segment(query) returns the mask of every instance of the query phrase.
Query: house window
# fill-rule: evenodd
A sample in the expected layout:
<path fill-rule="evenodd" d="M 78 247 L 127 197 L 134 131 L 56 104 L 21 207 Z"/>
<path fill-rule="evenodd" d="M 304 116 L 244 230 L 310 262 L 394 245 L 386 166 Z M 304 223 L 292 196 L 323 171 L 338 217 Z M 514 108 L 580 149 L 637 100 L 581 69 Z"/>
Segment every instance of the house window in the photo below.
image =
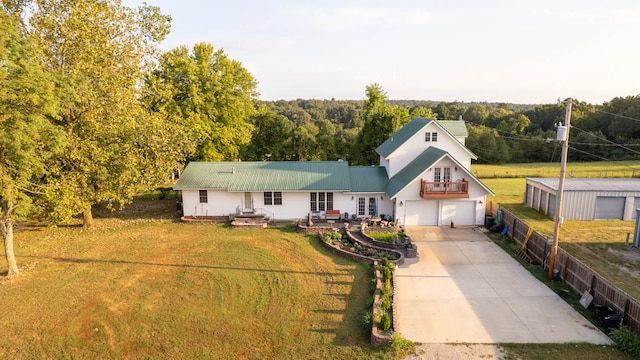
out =
<path fill-rule="evenodd" d="M 430 133 L 432 132 L 426 132 L 425 135 L 425 142 L 437 142 L 437 134 L 436 132 Z"/>
<path fill-rule="evenodd" d="M 326 210 L 325 203 L 325 193 L 323 192 L 319 192 L 318 195 L 318 207 L 319 211 L 323 211 Z"/>
<path fill-rule="evenodd" d="M 359 197 L 358 200 L 358 216 L 365 216 L 365 198 L 363 197 Z"/>
<path fill-rule="evenodd" d="M 447 167 L 448 168 L 443 168 L 443 182 L 450 182 L 451 180 L 451 169 Z"/>
<path fill-rule="evenodd" d="M 441 168 L 434 168 L 434 177 L 433 181 L 437 183 L 437 182 L 441 182 Z"/>
<path fill-rule="evenodd" d="M 282 192 L 264 192 L 264 205 L 282 205 Z"/>
<path fill-rule="evenodd" d="M 208 203 L 208 194 L 207 190 L 199 190 L 199 202 L 202 203 Z"/>
<path fill-rule="evenodd" d="M 310 192 L 310 208 L 312 212 L 315 212 L 329 210 L 333 210 L 333 192 Z"/>

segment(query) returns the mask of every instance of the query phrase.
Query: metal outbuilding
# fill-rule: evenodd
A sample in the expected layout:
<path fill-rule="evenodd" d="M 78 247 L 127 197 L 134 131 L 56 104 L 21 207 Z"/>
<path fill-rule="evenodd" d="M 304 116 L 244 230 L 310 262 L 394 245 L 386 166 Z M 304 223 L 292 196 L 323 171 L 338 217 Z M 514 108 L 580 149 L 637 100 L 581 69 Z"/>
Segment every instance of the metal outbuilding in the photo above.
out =
<path fill-rule="evenodd" d="M 630 178 L 567 178 L 564 185 L 563 208 L 562 216 L 564 220 L 584 220 L 611 219 L 631 221 L 635 219 L 635 209 L 640 207 L 640 179 Z M 552 217 L 555 215 L 558 184 L 559 178 L 526 178 L 526 187 L 524 199 L 524 205 L 534 208 Z"/>

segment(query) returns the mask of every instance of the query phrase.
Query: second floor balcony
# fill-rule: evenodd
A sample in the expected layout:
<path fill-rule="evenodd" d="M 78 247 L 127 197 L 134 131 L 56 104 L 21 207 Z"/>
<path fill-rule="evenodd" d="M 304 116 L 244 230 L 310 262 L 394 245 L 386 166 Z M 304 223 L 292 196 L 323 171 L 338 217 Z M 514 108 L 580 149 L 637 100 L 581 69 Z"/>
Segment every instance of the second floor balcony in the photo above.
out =
<path fill-rule="evenodd" d="M 469 189 L 469 181 L 445 182 L 429 182 L 421 180 L 420 196 L 425 199 L 437 199 L 460 198 L 469 198 L 468 187 Z"/>

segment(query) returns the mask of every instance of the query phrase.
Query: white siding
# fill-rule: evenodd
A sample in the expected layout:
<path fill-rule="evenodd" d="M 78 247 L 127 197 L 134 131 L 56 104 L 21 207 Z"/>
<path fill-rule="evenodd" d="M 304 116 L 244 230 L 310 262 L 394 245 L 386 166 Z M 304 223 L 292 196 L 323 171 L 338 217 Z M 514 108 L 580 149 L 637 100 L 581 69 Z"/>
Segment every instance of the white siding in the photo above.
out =
<path fill-rule="evenodd" d="M 453 138 L 447 133 L 434 124 L 430 123 L 404 143 L 403 145 L 392 154 L 388 160 L 388 165 L 380 163 L 387 168 L 389 178 L 394 175 L 429 147 L 433 146 L 446 151 L 463 166 L 469 169 L 471 164 L 471 156 L 460 143 Z M 437 132 L 437 142 L 425 142 L 425 132 Z"/>
<path fill-rule="evenodd" d="M 484 222 L 486 198 L 486 191 L 480 184 L 470 179 L 466 180 L 470 180 L 469 187 L 469 198 L 456 200 L 447 200 L 449 205 L 456 202 L 460 209 L 448 207 L 446 220 L 443 216 L 443 208 L 444 200 L 438 200 L 438 221 L 437 225 L 448 225 L 451 218 L 451 212 L 455 213 L 454 218 L 459 220 L 455 225 L 482 225 Z M 423 209 L 415 204 L 406 209 L 404 205 L 409 202 L 416 201 L 426 202 L 436 200 L 425 200 L 420 197 L 420 179 L 425 179 L 432 175 L 430 171 L 425 171 L 422 175 L 412 182 L 402 191 L 396 197 L 396 218 L 401 225 L 407 225 L 407 220 L 410 223 L 418 221 L 415 215 L 411 212 L 412 208 L 416 208 Z M 452 178 L 456 179 L 455 173 L 452 168 Z M 400 206 L 401 201 L 404 206 Z"/>

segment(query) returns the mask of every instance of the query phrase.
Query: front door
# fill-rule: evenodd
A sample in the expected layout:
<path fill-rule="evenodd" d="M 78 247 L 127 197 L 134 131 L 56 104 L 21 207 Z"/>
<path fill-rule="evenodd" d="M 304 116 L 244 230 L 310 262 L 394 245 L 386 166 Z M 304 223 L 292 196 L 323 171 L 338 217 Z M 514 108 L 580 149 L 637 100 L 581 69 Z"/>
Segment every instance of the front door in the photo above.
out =
<path fill-rule="evenodd" d="M 244 209 L 247 210 L 253 210 L 252 192 L 245 192 L 244 195 Z"/>

